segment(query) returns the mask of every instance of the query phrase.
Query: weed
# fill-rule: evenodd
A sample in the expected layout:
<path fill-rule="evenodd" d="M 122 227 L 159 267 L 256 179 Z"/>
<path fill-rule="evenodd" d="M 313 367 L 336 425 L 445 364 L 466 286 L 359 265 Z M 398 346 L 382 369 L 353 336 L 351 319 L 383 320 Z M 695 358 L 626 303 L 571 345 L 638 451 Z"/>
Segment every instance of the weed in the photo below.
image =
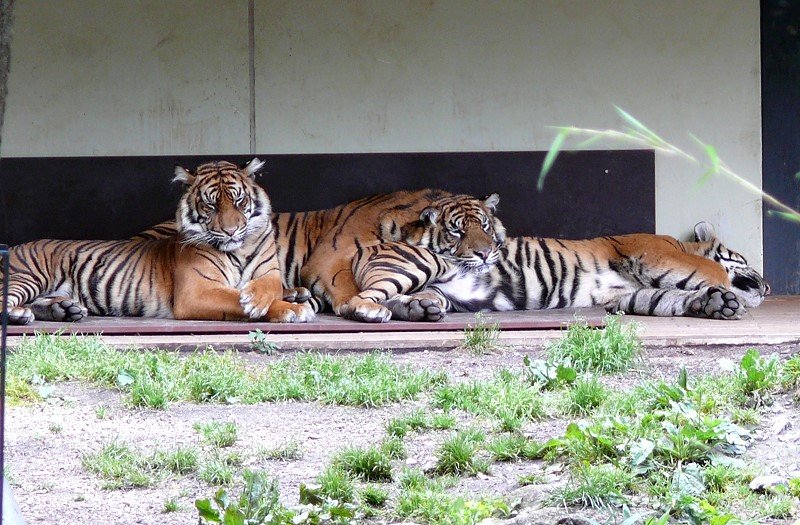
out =
<path fill-rule="evenodd" d="M 94 408 L 95 414 L 97 419 L 101 420 L 109 418 L 108 417 L 108 409 L 106 405 L 100 404 L 102 405 L 98 405 Z"/>
<path fill-rule="evenodd" d="M 800 354 L 796 354 L 783 363 L 781 381 L 783 388 L 788 390 L 800 386 Z"/>
<path fill-rule="evenodd" d="M 197 471 L 198 465 L 198 451 L 192 447 L 180 447 L 170 451 L 156 451 L 151 459 L 151 463 L 154 468 L 167 470 L 175 474 L 182 475 Z"/>
<path fill-rule="evenodd" d="M 567 402 L 566 411 L 568 414 L 581 415 L 589 414 L 603 402 L 607 396 L 607 391 L 597 378 L 593 376 L 579 378 L 567 395 Z"/>
<path fill-rule="evenodd" d="M 383 453 L 385 453 L 390 459 L 404 459 L 407 457 L 407 453 L 404 442 L 401 438 L 393 437 L 389 437 L 382 442 L 380 447 Z"/>
<path fill-rule="evenodd" d="M 279 489 L 276 481 L 261 473 L 244 471 L 245 484 L 242 493 L 239 498 L 230 497 L 224 489 L 220 489 L 212 499 L 196 500 L 195 505 L 200 517 L 200 523 L 248 524 L 255 525 L 288 525 L 296 515 L 279 503 Z"/>
<path fill-rule="evenodd" d="M 349 448 L 336 455 L 333 460 L 333 464 L 349 475 L 364 481 L 385 481 L 391 481 L 392 477 L 391 470 L 391 456 L 379 446 L 373 446 L 366 448 Z"/>
<path fill-rule="evenodd" d="M 399 438 L 405 437 L 409 431 L 409 427 L 405 418 L 394 418 L 387 423 L 386 428 L 387 433 L 391 436 Z"/>
<path fill-rule="evenodd" d="M 95 453 L 89 454 L 83 457 L 83 464 L 89 471 L 97 474 L 110 481 L 104 487 L 110 489 L 152 486 L 156 482 L 150 473 L 146 459 L 141 456 L 124 444 L 115 442 L 111 442 Z"/>
<path fill-rule="evenodd" d="M 437 413 L 432 416 L 430 422 L 430 426 L 435 430 L 447 430 L 455 428 L 456 424 L 456 420 L 455 417 L 448 413 Z"/>
<path fill-rule="evenodd" d="M 383 489 L 370 485 L 361 490 L 361 500 L 366 504 L 373 507 L 383 507 L 388 499 L 389 496 L 387 491 Z"/>
<path fill-rule="evenodd" d="M 759 515 L 763 518 L 773 518 L 778 519 L 791 517 L 795 512 L 795 502 L 793 497 L 783 494 L 766 495 L 759 498 L 759 503 L 757 507 Z"/>
<path fill-rule="evenodd" d="M 495 323 L 490 324 L 485 321 L 482 313 L 475 313 L 475 325 L 468 325 L 464 332 L 464 340 L 461 346 L 471 354 L 479 355 L 483 354 L 497 347 L 497 343 L 500 333 L 499 325 Z"/>
<path fill-rule="evenodd" d="M 571 483 L 558 492 L 559 499 L 565 504 L 578 504 L 590 506 L 594 508 L 601 508 L 622 503 L 627 500 L 623 494 L 633 483 L 633 475 L 625 469 L 609 464 L 601 464 L 599 465 L 586 465 L 578 467 L 572 474 Z"/>
<path fill-rule="evenodd" d="M 496 438 L 486 446 L 494 461 L 509 461 L 519 459 L 537 459 L 540 457 L 542 445 L 519 434 L 506 434 Z"/>
<path fill-rule="evenodd" d="M 258 456 L 264 459 L 285 461 L 298 460 L 303 457 L 303 452 L 298 442 L 294 440 L 291 440 L 273 449 L 260 449 L 258 452 Z"/>
<path fill-rule="evenodd" d="M 542 484 L 546 482 L 546 480 L 541 474 L 535 473 L 524 475 L 519 477 L 518 482 L 519 486 L 524 486 Z"/>
<path fill-rule="evenodd" d="M 335 465 L 330 465 L 316 478 L 319 485 L 321 494 L 330 498 L 343 502 L 353 502 L 355 493 L 355 487 L 351 476 L 341 468 Z"/>
<path fill-rule="evenodd" d="M 229 485 L 233 479 L 233 472 L 229 465 L 220 457 L 213 457 L 208 460 L 200 471 L 199 474 L 200 479 L 212 486 L 218 486 Z"/>
<path fill-rule="evenodd" d="M 50 422 L 48 426 L 48 430 L 53 433 L 57 434 L 62 432 L 63 428 L 61 424 L 53 422 Z"/>
<path fill-rule="evenodd" d="M 734 424 L 756 427 L 760 422 L 760 414 L 757 409 L 749 408 L 744 408 L 734 407 L 731 411 L 731 420 Z"/>
<path fill-rule="evenodd" d="M 164 501 L 164 505 L 162 511 L 163 514 L 170 513 L 179 512 L 181 509 L 178 500 L 178 498 L 173 496 L 168 498 Z"/>
<path fill-rule="evenodd" d="M 208 445 L 218 448 L 230 447 L 237 441 L 237 428 L 235 423 L 229 422 L 224 423 L 218 422 L 210 422 L 208 423 L 195 423 L 193 427 L 197 432 L 201 434 L 202 440 Z"/>
<path fill-rule="evenodd" d="M 478 472 L 488 472 L 488 464 L 476 456 L 479 450 L 477 443 L 484 440 L 485 436 L 477 435 L 473 432 L 461 431 L 453 434 L 442 443 L 437 452 L 436 472 L 440 474 L 474 474 Z"/>
<path fill-rule="evenodd" d="M 259 329 L 249 332 L 248 337 L 250 344 L 252 350 L 268 355 L 271 355 L 279 349 L 278 345 L 268 340 L 268 334 L 263 332 Z"/>
<path fill-rule="evenodd" d="M 556 388 L 574 383 L 577 377 L 577 372 L 570 364 L 568 360 L 561 362 L 555 362 L 551 360 L 532 360 L 526 355 L 523 360 L 527 380 L 532 384 L 539 385 L 542 390 L 552 390 Z"/>
<path fill-rule="evenodd" d="M 607 316 L 605 319 L 606 325 L 604 329 L 596 329 L 581 321 L 571 324 L 564 337 L 547 347 L 547 354 L 550 361 L 556 363 L 568 363 L 578 371 L 590 371 L 605 374 L 627 370 L 635 359 L 640 355 L 641 345 L 637 335 L 638 327 L 632 323 L 623 324 L 618 316 Z"/>
<path fill-rule="evenodd" d="M 749 397 L 755 398 L 759 403 L 767 397 L 770 391 L 775 388 L 780 380 L 780 366 L 776 355 L 774 355 L 769 358 L 764 358 L 760 356 L 757 350 L 752 349 L 747 351 L 740 361 L 740 367 L 736 376 L 736 383 L 740 391 L 744 394 Z"/>

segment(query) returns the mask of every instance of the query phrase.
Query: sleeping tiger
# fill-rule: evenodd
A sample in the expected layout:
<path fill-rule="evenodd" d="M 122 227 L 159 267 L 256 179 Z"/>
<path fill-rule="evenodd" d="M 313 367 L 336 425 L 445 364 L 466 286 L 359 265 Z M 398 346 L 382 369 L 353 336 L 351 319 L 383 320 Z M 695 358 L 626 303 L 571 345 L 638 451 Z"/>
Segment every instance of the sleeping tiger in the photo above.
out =
<path fill-rule="evenodd" d="M 371 196 L 329 209 L 296 213 L 274 213 L 272 218 L 278 245 L 278 256 L 283 274 L 284 288 L 303 286 L 314 292 L 310 302 L 317 312 L 330 305 L 336 314 L 346 318 L 366 322 L 385 322 L 392 316 L 390 310 L 372 300 L 362 300 L 352 272 L 352 261 L 358 249 L 400 239 L 404 230 L 413 229 L 420 237 L 417 241 L 455 266 L 484 271 L 499 259 L 499 250 L 505 239 L 505 230 L 494 214 L 499 198 L 496 193 L 480 199 L 466 195 L 456 195 L 440 190 L 399 191 Z M 136 239 L 154 239 L 174 234 L 174 223 L 170 220 L 138 235 Z M 430 305 L 429 315 L 435 315 L 436 305 Z M 419 308 L 419 303 L 414 303 L 413 308 Z"/>
<path fill-rule="evenodd" d="M 176 166 L 175 179 L 186 186 L 176 212 L 178 229 L 157 238 L 147 236 L 118 241 L 78 241 L 40 240 L 13 247 L 10 251 L 9 320 L 15 324 L 25 324 L 34 320 L 77 321 L 89 314 L 100 315 L 209 320 L 266 319 L 277 322 L 306 322 L 315 316 L 309 304 L 295 304 L 285 301 L 276 249 L 275 234 L 270 221 L 271 205 L 266 192 L 252 179 L 264 162 L 254 159 L 243 168 L 224 161 L 201 164 L 194 173 Z M 299 291 L 290 291 L 289 296 L 294 297 Z"/>
<path fill-rule="evenodd" d="M 709 223 L 701 222 L 695 226 L 695 242 L 680 242 L 669 236 L 638 234 L 573 241 L 526 237 L 509 238 L 498 262 L 486 274 L 464 272 L 420 245 L 424 233 L 406 230 L 403 242 L 361 248 L 354 260 L 353 271 L 361 290 L 359 298 L 385 305 L 397 320 L 438 321 L 442 314 L 426 315 L 428 311 L 494 311 L 602 306 L 610 311 L 659 316 L 689 316 L 719 319 L 739 319 L 748 307 L 758 307 L 770 290 L 762 276 L 739 254 L 722 246 Z M 419 304 L 425 308 L 409 309 L 408 304 Z"/>

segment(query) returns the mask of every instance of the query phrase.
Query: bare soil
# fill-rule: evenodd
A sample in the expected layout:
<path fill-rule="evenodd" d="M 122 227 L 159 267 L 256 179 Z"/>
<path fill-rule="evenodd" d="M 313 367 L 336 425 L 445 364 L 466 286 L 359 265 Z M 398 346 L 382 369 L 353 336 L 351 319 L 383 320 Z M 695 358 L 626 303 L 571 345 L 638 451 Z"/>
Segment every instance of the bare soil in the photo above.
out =
<path fill-rule="evenodd" d="M 43 403 L 8 408 L 6 424 L 6 457 L 14 493 L 28 524 L 192 524 L 197 522 L 194 500 L 211 496 L 217 490 L 199 479 L 196 474 L 166 480 L 151 488 L 124 490 L 103 490 L 103 480 L 85 470 L 81 458 L 113 440 L 126 443 L 143 452 L 189 444 L 202 449 L 199 435 L 191 428 L 195 422 L 235 421 L 240 436 L 234 448 L 246 458 L 242 468 L 263 469 L 279 479 L 283 501 L 296 504 L 299 483 L 312 482 L 334 453 L 346 446 L 376 443 L 385 438 L 385 423 L 425 405 L 425 399 L 376 409 L 353 408 L 307 403 L 270 403 L 254 405 L 201 405 L 177 402 L 160 411 L 127 408 L 118 392 L 75 383 L 58 384 L 55 394 Z M 755 441 L 745 456 L 766 473 L 791 477 L 800 476 L 800 410 L 787 394 L 764 410 Z M 548 492 L 569 481 L 566 473 L 538 462 L 494 463 L 488 476 L 465 478 L 453 491 L 523 498 L 528 506 L 541 504 Z M 626 389 L 647 379 L 675 377 L 682 366 L 692 374 L 719 371 L 719 358 L 738 360 L 748 347 L 679 347 L 646 349 L 643 360 L 636 370 L 603 379 L 612 387 Z M 523 356 L 540 357 L 541 348 L 522 350 L 502 350 L 480 357 L 460 351 L 422 351 L 395 353 L 393 359 L 420 369 L 445 370 L 452 380 L 487 378 L 502 368 L 519 369 Z M 428 432 L 405 438 L 410 458 L 401 463 L 420 468 L 433 460 L 435 448 L 448 432 Z M 293 440 L 300 444 L 304 457 L 294 461 L 260 460 L 255 453 L 258 447 L 274 448 Z M 562 435 L 569 419 L 551 419 L 529 425 L 524 431 L 540 439 Z M 537 510 L 535 523 L 554 523 L 564 515 L 595 515 L 593 511 L 561 508 Z M 518 477 L 532 473 L 544 474 L 547 484 L 519 489 Z M 758 348 L 764 354 L 779 352 L 784 358 L 800 350 L 795 344 Z M 280 358 L 281 354 L 270 356 L 249 353 L 246 357 L 255 367 Z M 178 513 L 162 514 L 165 500 L 177 496 L 181 509 Z M 97 419 L 96 407 L 107 406 L 106 419 Z M 780 421 L 788 421 L 788 427 L 776 434 L 773 427 Z"/>

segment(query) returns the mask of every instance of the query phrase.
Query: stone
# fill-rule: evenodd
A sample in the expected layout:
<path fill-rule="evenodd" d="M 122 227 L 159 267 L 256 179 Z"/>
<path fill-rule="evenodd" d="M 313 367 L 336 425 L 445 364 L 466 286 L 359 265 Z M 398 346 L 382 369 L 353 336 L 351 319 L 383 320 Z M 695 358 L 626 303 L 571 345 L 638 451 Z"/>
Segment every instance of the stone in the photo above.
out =
<path fill-rule="evenodd" d="M 774 475 L 760 475 L 762 476 L 757 476 L 750 482 L 749 487 L 752 490 L 756 492 L 770 492 L 780 486 L 788 488 L 788 480 L 780 476 Z"/>

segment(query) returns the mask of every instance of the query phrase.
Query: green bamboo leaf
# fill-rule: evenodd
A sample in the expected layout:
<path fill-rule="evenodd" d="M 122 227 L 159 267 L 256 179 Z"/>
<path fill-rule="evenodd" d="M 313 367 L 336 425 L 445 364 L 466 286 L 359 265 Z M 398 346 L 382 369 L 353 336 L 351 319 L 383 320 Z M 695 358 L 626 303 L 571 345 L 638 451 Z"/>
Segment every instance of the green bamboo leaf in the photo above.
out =
<path fill-rule="evenodd" d="M 556 159 L 564 142 L 569 134 L 569 130 L 562 128 L 556 136 L 548 151 L 543 163 L 538 180 L 537 185 L 538 191 L 542 192 L 545 179 Z"/>
<path fill-rule="evenodd" d="M 796 180 L 800 180 L 800 171 L 798 172 L 794 175 L 794 177 Z"/>
<path fill-rule="evenodd" d="M 592 136 L 587 139 L 576 145 L 575 149 L 585 149 L 604 138 L 604 135 L 601 133 L 599 133 L 593 136 Z"/>
<path fill-rule="evenodd" d="M 659 136 L 631 115 L 616 105 L 614 107 L 620 116 L 631 126 L 642 135 L 643 135 L 653 143 L 656 145 L 661 146 L 665 144 L 665 141 Z"/>
<path fill-rule="evenodd" d="M 792 213 L 780 211 L 772 210 L 767 211 L 768 216 L 774 216 L 788 221 L 800 223 L 800 213 Z"/>

